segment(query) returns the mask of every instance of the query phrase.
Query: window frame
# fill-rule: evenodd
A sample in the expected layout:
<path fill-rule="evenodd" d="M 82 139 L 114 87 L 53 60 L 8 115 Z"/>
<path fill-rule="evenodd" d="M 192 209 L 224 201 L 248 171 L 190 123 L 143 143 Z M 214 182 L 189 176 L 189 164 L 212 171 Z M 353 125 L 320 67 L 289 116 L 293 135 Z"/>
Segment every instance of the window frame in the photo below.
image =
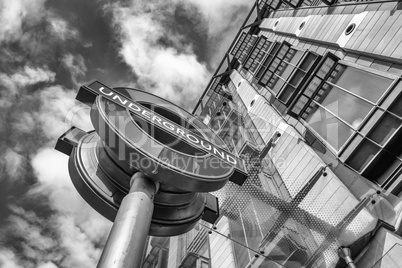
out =
<path fill-rule="evenodd" d="M 241 50 L 239 49 L 238 61 L 243 65 L 245 62 L 252 49 L 256 43 L 258 39 L 258 36 L 256 35 L 247 34 L 247 37 L 245 38 L 249 37 L 247 41 L 247 42 L 242 42 L 245 44 Z M 244 40 L 246 41 L 246 39 Z"/>
<path fill-rule="evenodd" d="M 369 67 L 346 61 L 340 59 L 336 61 L 325 76 L 321 81 L 302 108 L 297 114 L 291 111 L 303 94 L 306 98 L 305 91 L 313 80 L 328 56 L 326 54 L 315 68 L 314 72 L 305 84 L 289 108 L 288 114 L 297 119 L 322 142 L 325 144 L 328 149 L 338 157 L 344 164 L 363 176 L 367 176 L 374 167 L 373 164 L 378 163 L 384 157 L 390 161 L 389 166 L 385 167 L 383 172 L 390 173 L 385 177 L 381 176 L 379 181 L 373 178 L 368 179 L 381 186 L 388 185 L 394 176 L 402 166 L 402 156 L 389 152 L 390 144 L 394 142 L 397 135 L 401 135 L 402 129 L 402 124 L 397 127 L 393 131 L 384 141 L 380 142 L 375 141 L 370 136 L 374 131 L 378 130 L 381 123 L 386 116 L 391 116 L 402 123 L 402 116 L 396 114 L 389 110 L 396 100 L 402 96 L 402 82 L 399 76 L 376 70 Z M 343 119 L 326 108 L 320 103 L 314 99 L 319 91 L 325 83 L 365 101 L 372 106 L 368 113 L 365 116 L 359 126 L 355 128 Z M 327 80 L 337 65 L 343 65 L 347 68 L 355 68 L 373 75 L 384 77 L 392 80 L 388 87 L 384 91 L 375 103 L 370 100 L 336 84 Z M 310 107 L 311 103 L 314 103 L 335 117 L 343 123 L 350 127 L 353 132 L 340 148 L 337 150 L 323 137 L 316 132 L 310 125 L 303 116 L 306 109 Z M 352 160 L 356 157 L 367 141 L 378 149 L 366 163 L 365 161 L 358 170 L 350 164 Z M 392 99 L 392 103 L 386 106 L 382 104 L 389 101 L 387 97 L 392 94 L 396 94 L 396 97 Z M 329 57 L 333 56 L 329 53 Z M 391 170 L 386 169 L 391 168 Z"/>
<path fill-rule="evenodd" d="M 276 96 L 277 99 L 286 106 L 288 107 L 296 97 L 298 93 L 301 89 L 313 71 L 319 62 L 321 57 L 320 56 L 320 55 L 313 51 L 311 51 L 307 49 L 308 50 L 304 50 L 304 53 L 295 66 L 284 85 L 283 84 Z M 300 68 L 305 59 L 309 56 L 309 53 L 317 57 L 313 60 L 311 67 L 310 66 L 309 70 L 304 70 Z M 284 101 L 280 99 L 284 92 L 287 85 L 294 87 L 294 92 L 291 96 L 287 101 Z M 291 85 L 290 82 L 299 70 L 305 73 L 304 74 L 304 75 L 298 83 L 298 85 L 296 86 Z M 302 49 L 299 50 L 303 51 Z"/>
<path fill-rule="evenodd" d="M 289 47 L 285 54 L 280 61 L 277 66 L 276 66 L 274 71 L 272 71 L 272 74 L 270 78 L 267 82 L 272 78 L 279 66 L 283 59 L 290 49 L 292 49 L 292 44 L 286 41 L 282 41 L 284 42 L 276 42 L 272 43 L 271 48 L 266 54 L 266 56 L 262 59 L 261 63 L 260 68 L 258 68 L 256 73 L 258 74 L 264 66 L 265 67 L 266 67 L 262 74 L 260 75 L 262 76 L 257 78 L 258 82 L 256 83 L 268 89 L 267 83 L 262 83 L 261 81 L 262 79 L 269 70 L 269 69 L 276 58 L 280 59 L 279 58 L 278 55 L 281 50 L 284 46 L 285 46 Z M 271 55 L 271 58 L 267 64 L 263 64 L 268 60 Z M 278 44 L 277 50 L 276 48 L 276 44 Z M 297 49 L 295 50 L 299 50 L 301 49 Z M 273 52 L 272 54 L 270 53 Z"/>
<path fill-rule="evenodd" d="M 316 67 L 320 60 L 320 55 L 313 51 L 295 46 L 292 46 L 289 42 L 283 41 L 275 52 L 274 54 L 267 54 L 261 62 L 262 63 L 256 72 L 258 75 L 262 70 L 261 76 L 256 80 L 258 80 L 257 84 L 263 87 L 281 103 L 288 107 L 296 97 L 298 93 L 308 79 L 310 74 Z M 296 50 L 295 54 L 300 51 L 302 54 L 295 64 L 290 62 L 294 59 L 292 57 L 289 61 L 285 59 L 286 55 L 291 49 Z M 290 65 L 292 69 L 290 73 L 288 74 L 286 79 L 282 77 L 283 73 L 279 75 L 275 73 L 280 67 L 282 63 L 286 63 L 285 71 Z M 266 83 L 261 82 L 265 75 L 269 70 L 273 63 L 275 59 L 279 59 L 278 64 L 272 72 L 272 74 Z M 305 70 L 301 69 L 301 66 L 310 54 L 314 55 L 315 57 L 309 69 Z M 274 77 L 277 78 L 274 87 L 276 86 L 279 80 L 283 81 L 277 92 L 270 88 L 268 85 L 269 81 Z M 287 86 L 290 86 L 294 88 L 294 91 L 286 101 L 280 99 L 283 95 Z M 289 83 L 295 76 L 299 71 L 304 73 L 303 77 L 299 81 L 297 87 Z M 289 47 L 285 54 L 282 58 L 279 58 L 278 55 L 284 45 Z M 264 65 L 265 61 L 269 59 L 271 57 L 270 61 L 265 64 Z M 271 45 L 271 50 L 274 49 L 274 44 Z M 266 70 L 262 71 L 263 67 Z"/>
<path fill-rule="evenodd" d="M 262 64 L 262 63 L 265 59 L 267 54 L 268 54 L 272 47 L 272 44 L 276 41 L 271 40 L 266 37 L 261 35 L 258 38 L 255 42 L 253 46 L 247 55 L 247 56 L 242 64 L 244 69 L 254 75 Z M 252 66 L 256 61 L 259 65 L 252 71 L 250 70 Z M 265 42 L 269 42 L 269 46 L 268 46 L 267 50 L 263 50 L 263 47 Z M 257 48 L 258 45 L 261 40 L 264 40 L 261 48 Z M 252 58 L 252 55 L 256 49 L 259 49 L 255 57 Z M 257 56 L 261 53 L 262 55 L 261 60 L 257 62 Z M 247 66 L 247 65 L 252 59 L 252 61 L 249 65 L 251 66 Z"/>
<path fill-rule="evenodd" d="M 236 43 L 232 49 L 230 53 L 230 54 L 236 58 L 235 55 L 237 55 L 237 53 L 240 49 L 241 45 L 242 45 L 246 38 L 247 34 L 246 32 L 242 32 L 238 39 L 237 39 Z"/>
<path fill-rule="evenodd" d="M 333 83 L 325 80 L 328 78 L 324 78 L 318 89 L 318 90 L 326 83 L 327 83 L 345 92 L 365 101 L 371 104 L 372 106 L 370 110 L 363 119 L 359 126 L 360 127 L 355 128 L 349 123 L 344 120 L 334 113 L 330 111 L 323 106 L 312 98 L 311 102 L 315 103 L 341 121 L 352 129 L 353 133 L 345 142 L 338 151 L 334 149 L 330 144 L 329 148 L 333 150 L 337 155 L 341 155 L 350 144 L 353 139 L 358 135 L 362 136 L 363 140 L 359 142 L 355 149 L 366 139 L 373 143 L 380 148 L 377 154 L 367 163 L 365 168 L 359 173 L 363 173 L 373 160 L 384 148 L 384 146 L 382 146 L 368 137 L 373 130 L 380 122 L 382 117 L 384 117 L 387 110 L 382 107 L 381 108 L 381 104 L 389 93 L 391 92 L 398 82 L 397 76 L 387 73 L 383 73 L 374 69 L 373 69 L 353 63 L 342 60 L 339 60 L 331 69 L 328 73 L 327 76 L 333 71 L 337 64 L 345 65 L 347 67 L 357 68 L 368 73 L 385 77 L 393 80 L 389 86 L 384 92 L 381 96 L 376 103 L 373 102 L 346 89 L 340 87 Z M 383 112 L 383 114 L 381 117 L 371 128 L 365 135 L 361 134 L 361 131 L 368 121 L 374 114 L 377 109 Z M 302 120 L 308 124 L 302 117 Z M 396 130 L 392 137 L 397 132 Z M 347 158 L 349 159 L 352 154 Z M 391 139 L 389 137 L 388 141 Z M 316 94 L 312 95 L 315 96 Z"/>
<path fill-rule="evenodd" d="M 280 49 L 282 45 L 282 43 L 277 41 L 273 41 L 269 49 L 261 61 L 259 66 L 257 68 L 254 73 L 257 81 L 257 84 L 265 87 L 260 81 L 262 77 L 264 75 L 268 68 L 271 64 L 273 60 L 273 59 Z M 262 73 L 261 77 L 257 77 L 260 72 L 265 66 L 266 68 Z M 264 64 L 269 58 L 271 55 L 271 59 L 269 62 L 268 61 L 266 66 Z M 285 41 L 284 41 L 284 42 L 288 43 Z"/>
<path fill-rule="evenodd" d="M 319 90 L 325 82 L 324 83 L 325 78 L 326 77 L 331 73 L 340 59 L 335 55 L 329 52 L 327 52 L 319 61 L 315 67 L 309 74 L 308 78 L 305 82 L 300 89 L 300 90 L 295 96 L 293 100 L 288 107 L 288 111 L 287 114 L 297 119 L 300 118 L 305 111 L 308 107 L 310 100 L 314 98 Z M 335 61 L 335 64 L 330 69 L 324 79 L 318 76 L 317 75 L 318 72 L 324 64 L 327 58 L 329 58 Z M 316 77 L 318 77 L 321 81 L 318 85 L 314 92 L 312 92 L 311 97 L 306 96 L 304 93 L 310 84 L 314 79 Z M 303 95 L 308 98 L 307 102 L 304 105 L 298 114 L 297 114 L 291 111 L 295 106 L 302 95 Z"/>

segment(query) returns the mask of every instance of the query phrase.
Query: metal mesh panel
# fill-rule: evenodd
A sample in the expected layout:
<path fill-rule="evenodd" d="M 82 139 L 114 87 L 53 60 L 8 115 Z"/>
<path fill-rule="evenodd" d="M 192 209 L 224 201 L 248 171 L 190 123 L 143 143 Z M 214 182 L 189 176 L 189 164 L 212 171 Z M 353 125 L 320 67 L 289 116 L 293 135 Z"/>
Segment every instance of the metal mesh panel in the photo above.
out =
<path fill-rule="evenodd" d="M 286 157 L 286 163 L 279 168 L 273 159 L 272 151 L 261 161 L 257 161 L 252 156 L 248 163 L 249 177 L 242 187 L 231 183 L 227 184 L 224 189 L 214 193 L 219 199 L 222 214 L 230 219 L 231 225 L 231 238 L 236 242 L 235 251 L 243 260 L 239 267 L 245 267 L 243 262 L 253 263 L 252 267 L 269 267 L 275 263 L 280 267 L 334 267 L 339 259 L 337 249 L 341 246 L 349 245 L 372 230 L 378 219 L 368 211 L 374 196 L 368 196 L 360 200 L 353 195 L 328 169 L 324 173 L 324 166 L 311 151 L 302 146 L 297 154 L 291 154 L 297 150 L 297 145 L 289 141 L 289 136 L 283 135 L 281 139 L 286 140 L 287 146 L 279 141 L 275 151 Z M 261 255 L 257 259 L 254 254 Z"/>

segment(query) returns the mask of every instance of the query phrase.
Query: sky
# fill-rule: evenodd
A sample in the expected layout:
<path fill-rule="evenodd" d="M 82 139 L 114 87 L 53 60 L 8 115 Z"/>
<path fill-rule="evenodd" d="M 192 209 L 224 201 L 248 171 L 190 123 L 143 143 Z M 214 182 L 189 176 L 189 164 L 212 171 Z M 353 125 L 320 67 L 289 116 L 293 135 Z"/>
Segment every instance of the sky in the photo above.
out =
<path fill-rule="evenodd" d="M 0 0 L 0 268 L 16 268 L 95 267 L 112 224 L 87 205 L 75 190 L 68 175 L 67 165 L 68 157 L 53 149 L 58 137 L 73 125 L 91 131 L 88 109 L 74 100 L 80 85 L 96 78 L 110 86 L 130 86 L 157 94 L 191 111 L 200 96 L 254 1 L 232 0 L 113 1 L 109 0 Z"/>

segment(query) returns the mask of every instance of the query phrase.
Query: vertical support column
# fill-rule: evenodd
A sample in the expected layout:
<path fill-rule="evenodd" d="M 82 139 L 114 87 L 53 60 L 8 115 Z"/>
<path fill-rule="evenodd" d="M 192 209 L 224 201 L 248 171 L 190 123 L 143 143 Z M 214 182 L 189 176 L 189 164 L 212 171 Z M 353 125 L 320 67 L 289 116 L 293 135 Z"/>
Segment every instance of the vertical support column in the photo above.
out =
<path fill-rule="evenodd" d="M 130 182 L 131 186 L 129 194 L 125 196 L 121 204 L 100 259 L 97 268 L 124 268 L 141 267 L 152 217 L 154 206 L 153 202 L 155 193 L 158 191 L 159 184 L 146 177 L 143 173 L 138 172 L 133 175 Z"/>

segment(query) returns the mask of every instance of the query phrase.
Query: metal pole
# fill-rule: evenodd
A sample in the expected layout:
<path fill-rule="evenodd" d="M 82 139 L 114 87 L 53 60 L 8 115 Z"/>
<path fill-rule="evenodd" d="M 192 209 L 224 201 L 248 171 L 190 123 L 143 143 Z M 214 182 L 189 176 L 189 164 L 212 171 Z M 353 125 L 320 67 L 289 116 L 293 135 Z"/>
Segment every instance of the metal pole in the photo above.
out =
<path fill-rule="evenodd" d="M 348 267 L 349 268 L 356 268 L 356 267 L 353 260 L 351 256 L 351 252 L 350 248 L 344 247 L 339 247 L 338 250 L 338 254 L 340 258 L 344 259 Z"/>
<path fill-rule="evenodd" d="M 142 263 L 153 212 L 154 206 L 153 202 L 154 196 L 158 189 L 159 184 L 146 177 L 143 173 L 138 172 L 133 175 L 130 182 L 131 186 L 129 193 L 124 198 L 121 204 L 116 217 L 98 264 L 98 268 L 136 268 L 142 267 Z"/>

